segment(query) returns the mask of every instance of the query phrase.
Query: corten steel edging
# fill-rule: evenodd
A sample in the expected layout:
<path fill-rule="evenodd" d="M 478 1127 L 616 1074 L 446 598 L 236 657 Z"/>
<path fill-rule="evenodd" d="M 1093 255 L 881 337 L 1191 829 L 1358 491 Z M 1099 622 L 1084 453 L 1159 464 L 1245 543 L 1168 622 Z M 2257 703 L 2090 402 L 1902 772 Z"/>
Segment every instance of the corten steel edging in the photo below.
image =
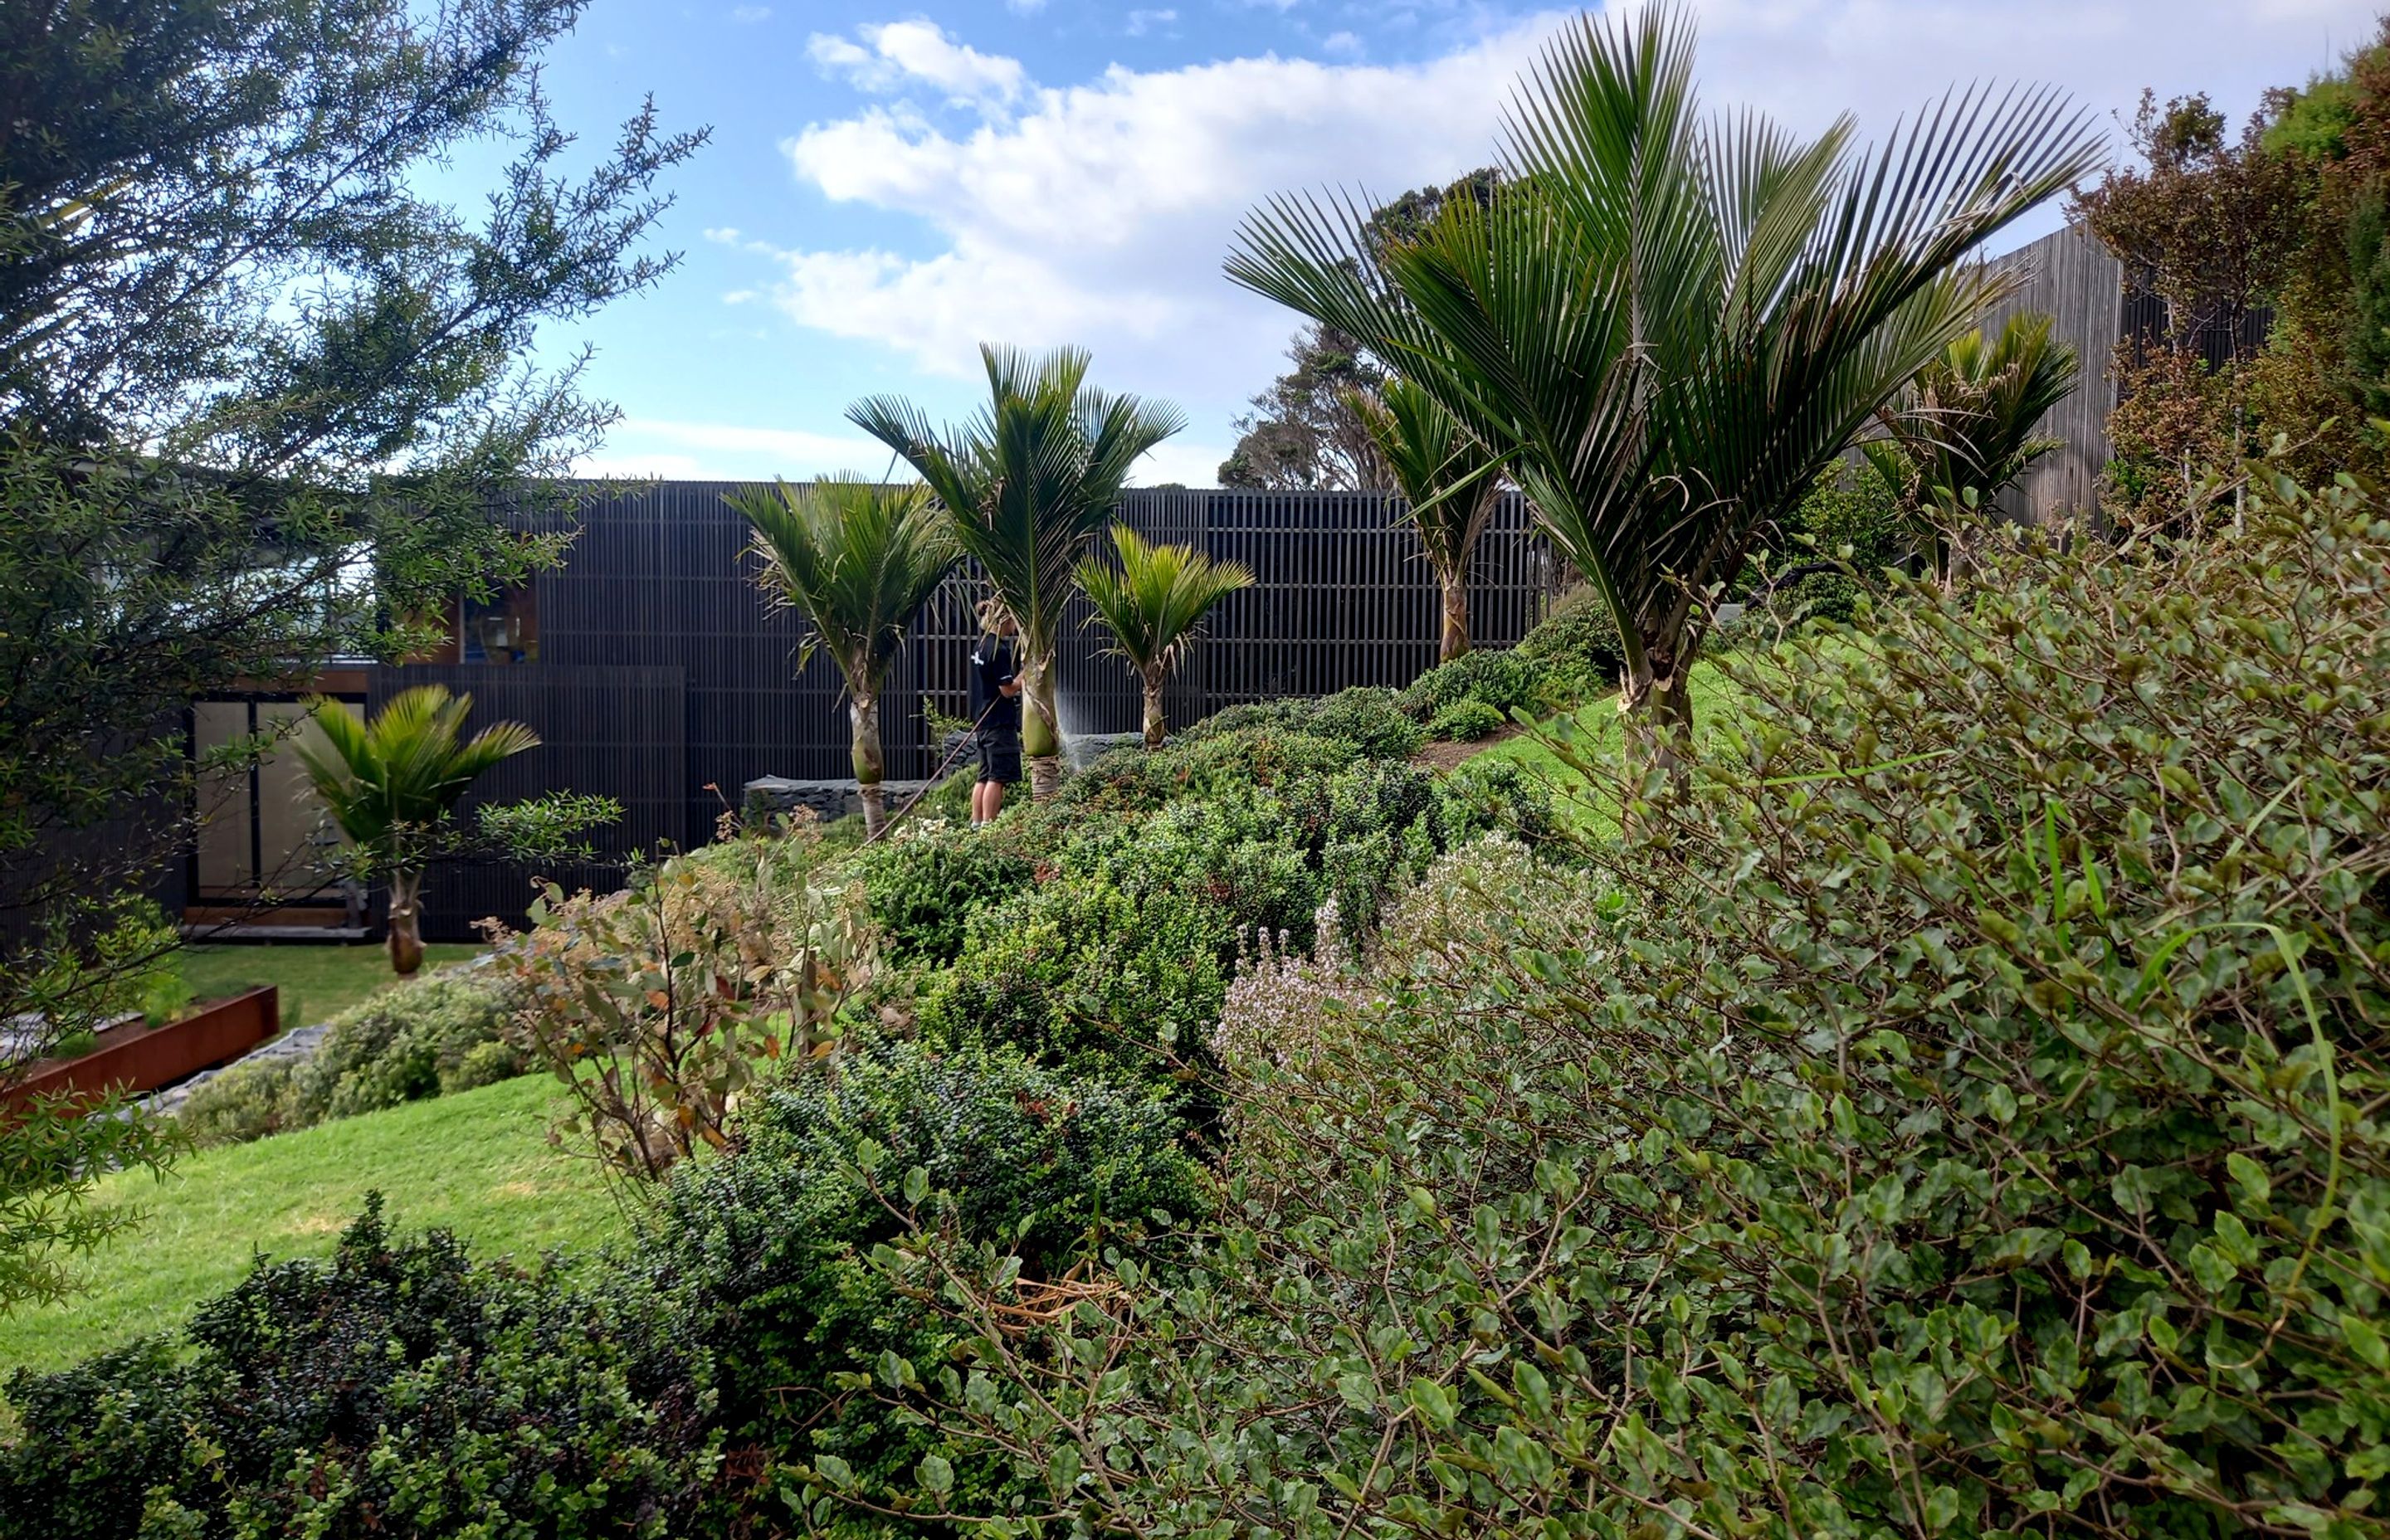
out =
<path fill-rule="evenodd" d="M 150 1030 L 137 1023 L 109 1030 L 95 1052 L 37 1071 L 0 1097 L 0 1107 L 14 1108 L 36 1097 L 67 1095 L 96 1101 L 112 1090 L 132 1096 L 152 1090 L 241 1054 L 272 1036 L 279 1026 L 278 990 L 267 985 L 210 1005 L 182 1020 Z"/>

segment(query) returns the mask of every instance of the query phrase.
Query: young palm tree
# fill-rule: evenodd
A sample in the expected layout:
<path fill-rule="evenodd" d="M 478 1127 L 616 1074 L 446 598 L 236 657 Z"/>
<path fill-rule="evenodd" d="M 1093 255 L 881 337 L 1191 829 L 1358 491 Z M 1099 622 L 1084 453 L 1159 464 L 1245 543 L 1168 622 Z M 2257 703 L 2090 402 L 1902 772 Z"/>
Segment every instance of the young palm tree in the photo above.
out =
<path fill-rule="evenodd" d="M 1916 375 L 1903 399 L 1878 409 L 1886 437 L 1861 445 L 1871 467 L 1921 525 L 1920 539 L 1933 543 L 1937 571 L 1947 587 L 1963 565 L 1966 533 L 1998 494 L 2019 480 L 2034 461 L 2061 443 L 2036 431 L 2044 414 L 2073 391 L 2079 378 L 2079 360 L 2074 348 L 2052 338 L 2050 316 L 2013 315 L 1989 342 L 1980 328 L 1961 335 Z"/>
<path fill-rule="evenodd" d="M 1349 398 L 1406 502 L 1442 593 L 1442 627 L 1439 661 L 1448 661 L 1469 651 L 1471 646 L 1467 586 L 1468 570 L 1474 547 L 1499 496 L 1501 460 L 1420 386 L 1399 377 L 1390 379 L 1377 400 L 1353 393 Z"/>
<path fill-rule="evenodd" d="M 848 475 L 819 480 L 808 487 L 749 488 L 727 497 L 756 532 L 753 550 L 764 561 L 763 582 L 785 602 L 803 612 L 811 627 L 800 663 L 817 647 L 827 647 L 844 678 L 853 733 L 852 757 L 860 789 L 867 836 L 878 836 L 885 823 L 885 756 L 880 727 L 880 697 L 886 671 L 904 640 L 906 628 L 959 558 L 947 520 L 923 485 L 883 486 Z"/>
<path fill-rule="evenodd" d="M 1033 798 L 1049 798 L 1060 785 L 1060 731 L 1055 692 L 1054 650 L 1076 565 L 1094 537 L 1110 522 L 1135 461 L 1185 424 L 1176 408 L 1097 390 L 1085 383 L 1090 356 L 1083 350 L 1062 349 L 1040 357 L 983 345 L 992 400 L 969 421 L 936 436 L 919 409 L 900 398 L 879 395 L 855 404 L 846 416 L 910 463 L 949 510 L 957 541 L 980 565 L 1020 629 L 1025 699 L 1022 747 L 1029 758 Z"/>
<path fill-rule="evenodd" d="M 1165 679 L 1193 644 L 1206 613 L 1222 597 L 1253 584 L 1253 574 L 1239 563 L 1216 560 L 1187 545 L 1149 544 L 1125 526 L 1115 525 L 1111 534 L 1121 566 L 1116 570 L 1090 558 L 1080 563 L 1076 578 L 1115 641 L 1108 650 L 1126 660 L 1142 682 L 1144 693 L 1144 737 L 1148 750 L 1160 749 L 1166 734 L 1162 699 Z"/>
<path fill-rule="evenodd" d="M 423 871 L 458 802 L 473 781 L 493 765 L 541 743 L 535 732 L 518 722 L 501 722 L 460 741 L 472 699 L 435 685 L 407 689 L 388 702 L 368 725 L 338 701 L 318 699 L 310 712 L 327 741 L 327 749 L 302 742 L 295 747 L 318 799 L 372 871 L 385 878 L 390 887 L 388 937 L 393 970 L 404 977 L 417 971 L 421 962 L 419 892 Z"/>
<path fill-rule="evenodd" d="M 1488 201 L 1450 200 L 1418 235 L 1371 251 L 1365 211 L 1343 199 L 1277 199 L 1249 218 L 1227 268 L 1231 278 L 1354 336 L 1502 455 L 1555 545 L 1603 597 L 1619 622 L 1631 739 L 1645 765 L 1669 765 L 1690 716 L 1681 682 L 1703 638 L 1712 585 L 1732 578 L 1759 540 L 1915 373 L 1965 330 L 2006 280 L 1966 258 L 1983 240 L 2100 164 L 2098 125 L 2049 90 L 1956 93 L 1932 107 L 1881 152 L 1855 153 L 1849 119 L 1805 143 L 1751 112 L 1705 118 L 1692 91 L 1693 28 L 1682 9 L 1655 4 L 1612 23 L 1588 17 L 1565 29 L 1515 94 L 1501 182 Z"/>

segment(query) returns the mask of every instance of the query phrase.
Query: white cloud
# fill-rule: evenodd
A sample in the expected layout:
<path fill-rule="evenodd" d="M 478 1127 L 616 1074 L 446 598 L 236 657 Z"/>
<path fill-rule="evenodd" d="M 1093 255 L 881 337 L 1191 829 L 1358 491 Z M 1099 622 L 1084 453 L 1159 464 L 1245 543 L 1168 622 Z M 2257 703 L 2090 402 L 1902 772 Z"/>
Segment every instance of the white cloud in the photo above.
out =
<path fill-rule="evenodd" d="M 722 302 L 726 305 L 737 305 L 750 302 L 759 297 L 757 289 L 742 288 L 726 292 L 722 296 Z"/>
<path fill-rule="evenodd" d="M 1016 15 L 1024 16 L 1032 16 L 1042 12 L 1046 7 L 1047 0 L 1005 0 L 1007 9 Z"/>
<path fill-rule="evenodd" d="M 979 52 L 924 20 L 815 39 L 814 58 L 888 99 L 794 133 L 782 146 L 799 180 L 834 201 L 913 220 L 920 237 L 881 247 L 778 249 L 735 230 L 707 236 L 770 257 L 779 267 L 771 298 L 794 321 L 829 336 L 880 345 L 926 373 L 970 379 L 979 340 L 1091 346 L 1101 383 L 1177 400 L 1194 415 L 1199 438 L 1222 438 L 1227 417 L 1276 371 L 1296 316 L 1228 285 L 1219 269 L 1245 213 L 1273 192 L 1336 186 L 1384 197 L 1490 162 L 1511 83 L 1565 18 L 1554 12 L 1500 25 L 1427 60 L 1399 66 L 1266 57 L 1140 71 L 1116 66 L 1075 85 L 1040 86 L 1015 59 Z M 2098 113 L 2129 109 L 2143 83 L 2169 95 L 2205 88 L 2231 113 L 2247 112 L 2264 85 L 2296 80 L 2371 29 L 2368 0 L 1702 0 L 1702 86 L 1712 106 L 1757 106 L 1810 133 L 1848 109 L 1877 136 L 1955 81 L 2049 81 Z M 1167 452 L 1177 470 L 1147 479 L 1208 481 L 1194 443 Z M 929 114 L 941 101 L 974 109 L 961 124 Z M 1331 57 L 1347 45 L 1333 36 L 1317 45 Z"/>
<path fill-rule="evenodd" d="M 1321 40 L 1321 47 L 1324 52 L 1339 57 L 1356 58 L 1365 52 L 1365 45 L 1356 34 L 1349 31 L 1338 31 Z"/>
<path fill-rule="evenodd" d="M 1179 19 L 1176 9 L 1163 8 L 1160 9 L 1133 9 L 1128 14 L 1125 24 L 1125 32 L 1132 36 L 1142 36 L 1157 29 L 1170 26 Z"/>
<path fill-rule="evenodd" d="M 777 476 L 794 480 L 843 470 L 880 475 L 890 459 L 885 446 L 857 431 L 840 434 L 712 422 L 699 422 L 632 417 L 615 424 L 603 449 L 576 462 L 575 474 L 700 480 L 767 480 Z"/>
<path fill-rule="evenodd" d="M 854 40 L 831 34 L 815 33 L 808 43 L 808 54 L 825 72 L 842 75 L 865 90 L 886 93 L 918 83 L 941 90 L 951 103 L 985 105 L 1010 101 L 1020 94 L 1027 79 L 1018 59 L 982 53 L 951 38 L 933 21 L 919 19 L 858 27 Z"/>
<path fill-rule="evenodd" d="M 744 25 L 757 24 L 769 19 L 773 13 L 769 6 L 758 5 L 741 5 L 733 8 L 729 14 L 732 21 Z"/>

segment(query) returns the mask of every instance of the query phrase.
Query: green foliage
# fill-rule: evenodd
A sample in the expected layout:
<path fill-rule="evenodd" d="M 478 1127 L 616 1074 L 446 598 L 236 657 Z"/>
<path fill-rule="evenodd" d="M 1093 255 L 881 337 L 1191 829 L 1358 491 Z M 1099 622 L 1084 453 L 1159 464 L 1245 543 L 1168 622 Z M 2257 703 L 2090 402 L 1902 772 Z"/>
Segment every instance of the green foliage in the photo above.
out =
<path fill-rule="evenodd" d="M 1441 709 L 1429 723 L 1430 737 L 1453 741 L 1476 741 L 1499 730 L 1509 720 L 1503 711 L 1481 699 L 1466 699 Z"/>
<path fill-rule="evenodd" d="M 1514 708 L 1530 708 L 1543 703 L 1545 683 L 1540 660 L 1514 649 L 1498 651 L 1481 649 L 1464 654 L 1420 674 L 1397 699 L 1402 710 L 1417 719 L 1431 720 L 1462 701 L 1481 702 L 1505 716 Z M 1430 727 L 1430 736 L 1446 736 Z"/>
<path fill-rule="evenodd" d="M 1010 1049 L 941 1052 L 899 1043 L 841 1056 L 836 1076 L 806 1075 L 756 1097 L 742 1118 L 734 1157 L 676 1172 L 642 1263 L 648 1277 L 720 1366 L 720 1421 L 734 1439 L 816 1463 L 829 1456 L 872 1487 L 909 1479 L 922 1457 L 942 1447 L 936 1436 L 877 1406 L 864 1386 L 885 1375 L 910 1382 L 951 1373 L 951 1332 L 894 1291 L 873 1252 L 919 1222 L 1017 1247 L 1027 1278 L 1055 1280 L 1104 1245 L 1132 1245 L 1171 1232 L 1204 1212 L 1201 1180 L 1174 1119 L 1150 1097 L 1102 1080 L 1071 1078 L 1036 1066 Z M 956 1451 L 963 1490 L 984 1498 L 1001 1476 Z"/>
<path fill-rule="evenodd" d="M 1733 674 L 1747 705 L 1677 792 L 1638 809 L 1649 837 L 1589 849 L 1590 870 L 1511 862 L 1440 871 L 1391 921 L 1374 1000 L 1323 1013 L 1306 1052 L 1235 1058 L 1231 1204 L 1185 1275 L 1116 1269 L 1137 1303 L 1021 1334 L 986 1312 L 1010 1297 L 999 1251 L 907 1239 L 962 1290 L 984 1387 L 893 1394 L 1044 1483 L 1042 1512 L 1133 1532 L 1157 1525 L 1498 1537 L 1631 1533 L 1664 1509 L 1692 1533 L 1769 1535 L 2249 1534 L 2261 1514 L 2320 1535 L 2372 1533 L 2372 1488 L 2390 1457 L 2390 1355 L 2379 1339 L 2390 1140 L 2372 1110 L 2390 1085 L 2390 918 L 2381 877 L 2389 868 L 2390 525 L 2369 493 L 2267 485 L 2240 527 L 2135 561 L 2043 547 L 1991 554 L 1962 596 L 1913 587 L 1882 610 L 1873 645 L 1795 645 Z"/>
<path fill-rule="evenodd" d="M 194 1143 L 209 1145 L 245 1141 L 508 1078 L 531 1067 L 524 1053 L 506 1040 L 507 1023 L 519 999 L 495 969 L 450 969 L 395 985 L 334 1018 L 312 1056 L 255 1061 L 224 1071 L 193 1091 L 175 1116 Z"/>
<path fill-rule="evenodd" d="M 1034 867 L 1026 858 L 990 841 L 947 828 L 932 832 L 903 832 L 862 858 L 863 889 L 883 949 L 892 961 L 950 964 L 962 949 L 966 921 L 974 911 L 1000 901 L 1028 885 Z"/>
<path fill-rule="evenodd" d="M 1783 522 L 1779 554 L 1764 571 L 1756 562 L 1745 571 L 1740 592 L 1754 611 L 1750 619 L 1761 638 L 1771 642 L 1782 629 L 1814 620 L 1847 625 L 1857 617 L 1861 597 L 1882 592 L 1886 569 L 1902 564 L 1913 548 L 1915 536 L 1895 485 L 1882 474 L 1847 472 L 1820 481 Z M 1721 626 L 1720 645 L 1730 642 Z"/>
<path fill-rule="evenodd" d="M 1330 696 L 1316 698 L 1286 698 L 1227 708 L 1180 735 L 1190 743 L 1262 727 L 1350 744 L 1359 756 L 1400 760 L 1415 752 L 1422 738 L 1417 724 L 1401 708 L 1396 691 L 1368 687 L 1355 687 Z"/>
<path fill-rule="evenodd" d="M 1806 142 L 1747 114 L 1707 115 L 1693 88 L 1694 29 L 1684 8 L 1654 6 L 1620 19 L 1580 19 L 1561 30 L 1517 89 L 1504 178 L 1485 199 L 1449 199 L 1416 235 L 1377 252 L 1361 212 L 1347 199 L 1279 197 L 1249 217 L 1227 268 L 1232 280 L 1350 334 L 1417 384 L 1504 459 L 1557 551 L 1613 604 L 1632 685 L 1627 699 L 1680 717 L 1674 687 L 1696 659 L 1706 617 L 1698 592 L 1737 571 L 1783 513 L 1919 369 L 1970 327 L 1997 278 L 1968 258 L 1982 241 L 2092 171 L 2105 157 L 2098 124 L 2046 92 L 1973 93 L 1875 151 L 1855 150 L 1846 123 Z"/>
<path fill-rule="evenodd" d="M 1437 577 L 1441 603 L 1440 659 L 1448 661 L 1467 652 L 1471 645 L 1466 583 L 1471 558 L 1502 489 L 1499 456 L 1424 390 L 1407 379 L 1390 379 L 1375 400 L 1356 393 L 1347 404 L 1359 416 L 1406 506 L 1405 511 Z"/>
<path fill-rule="evenodd" d="M 719 1453 L 710 1424 L 706 1362 L 660 1301 L 580 1290 L 558 1276 L 473 1260 L 445 1233 L 402 1238 L 388 1231 L 376 1196 L 328 1262 L 259 1263 L 244 1284 L 202 1308 L 187 1330 L 188 1354 L 152 1338 L 58 1375 L 16 1375 L 6 1391 L 18 1425 L 41 1431 L 0 1451 L 0 1530 L 112 1540 L 167 1535 L 259 1540 L 302 1533 L 325 1536 L 499 1534 L 548 1537 L 684 1534 Z"/>
<path fill-rule="evenodd" d="M 1235 950 L 1235 931 L 1227 916 L 1191 893 L 1155 881 L 1133 896 L 1099 878 L 1077 877 L 1045 884 L 970 915 L 959 956 L 920 1003 L 919 1030 L 925 1042 L 946 1046 L 978 1044 L 1010 1046 L 1039 1064 L 1069 1072 L 1105 1074 L 1122 1084 L 1171 1083 L 1176 1071 L 1200 1067 L 1209 1053 L 1204 1038 L 1218 1014 L 1223 984 L 1219 957 Z"/>
<path fill-rule="evenodd" d="M 1109 650 L 1124 659 L 1142 682 L 1145 699 L 1144 731 L 1148 749 L 1161 748 L 1165 729 L 1160 694 L 1167 677 L 1197 638 L 1205 615 L 1223 597 L 1252 585 L 1253 574 L 1240 563 L 1215 560 L 1190 546 L 1148 543 L 1125 526 L 1114 526 L 1111 533 L 1120 565 L 1117 571 L 1091 558 L 1081 562 L 1075 575 L 1095 611 L 1090 622 L 1099 621 L 1112 635 Z"/>
<path fill-rule="evenodd" d="M 1554 695 L 1561 699 L 1587 699 L 1616 688 L 1624 658 L 1614 615 L 1598 588 L 1581 584 L 1571 588 L 1553 602 L 1548 612 L 1521 640 L 1514 652 L 1542 666 Z"/>

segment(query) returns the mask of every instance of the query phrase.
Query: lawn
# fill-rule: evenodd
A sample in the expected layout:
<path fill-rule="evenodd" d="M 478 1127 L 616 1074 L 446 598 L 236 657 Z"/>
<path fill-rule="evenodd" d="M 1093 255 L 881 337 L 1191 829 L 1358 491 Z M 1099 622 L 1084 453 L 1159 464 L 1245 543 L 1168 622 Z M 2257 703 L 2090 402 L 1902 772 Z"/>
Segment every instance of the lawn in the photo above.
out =
<path fill-rule="evenodd" d="M 1623 726 L 1615 698 L 1606 695 L 1564 714 L 1574 752 L 1598 768 L 1591 779 L 1570 766 L 1555 750 L 1554 741 L 1561 716 L 1549 719 L 1536 728 L 1486 750 L 1484 758 L 1513 762 L 1553 792 L 1555 810 L 1569 823 L 1588 833 L 1615 831 L 1617 825 L 1617 781 L 1622 773 Z M 1696 662 L 1688 680 L 1697 740 L 1706 741 L 1719 722 L 1732 717 L 1741 694 L 1712 661 Z"/>
<path fill-rule="evenodd" d="M 219 997 L 264 984 L 277 985 L 286 1025 L 319 1024 L 397 981 L 392 971 L 387 950 L 379 945 L 315 943 L 260 944 L 201 943 L 184 946 L 174 956 L 174 965 L 196 1001 Z M 424 969 L 473 957 L 487 949 L 479 943 L 428 943 Z"/>
<path fill-rule="evenodd" d="M 71 1302 L 0 1315 L 0 1368 L 62 1367 L 141 1334 L 177 1327 L 197 1303 L 238 1283 L 259 1251 L 276 1259 L 325 1255 L 373 1188 L 384 1192 L 391 1219 L 405 1228 L 449 1227 L 484 1251 L 531 1256 L 549 1247 L 590 1247 L 623 1234 L 623 1220 L 590 1164 L 551 1148 L 544 1133 L 561 1092 L 551 1077 L 534 1075 L 250 1143 L 186 1153 L 163 1180 L 122 1173 L 101 1183 L 94 1202 L 137 1206 L 148 1217 L 83 1264 L 95 1290 Z"/>

